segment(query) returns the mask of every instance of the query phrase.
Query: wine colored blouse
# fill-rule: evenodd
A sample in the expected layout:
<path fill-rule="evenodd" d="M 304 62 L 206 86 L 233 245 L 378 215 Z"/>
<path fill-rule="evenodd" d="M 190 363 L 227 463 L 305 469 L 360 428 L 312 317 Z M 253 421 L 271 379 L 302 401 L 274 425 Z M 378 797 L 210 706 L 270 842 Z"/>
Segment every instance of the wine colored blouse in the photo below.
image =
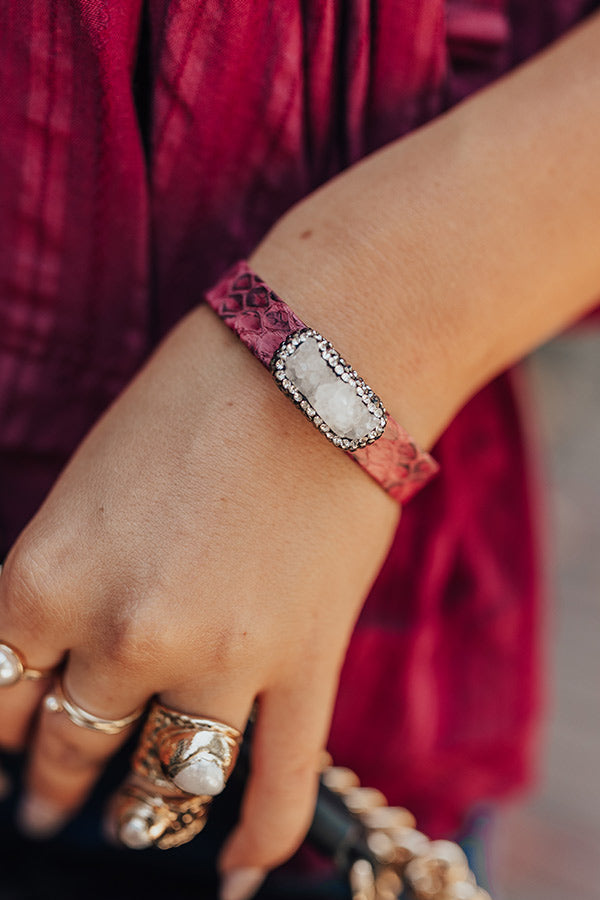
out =
<path fill-rule="evenodd" d="M 85 431 L 130 379 L 158 340 L 237 259 L 247 256 L 272 223 L 295 202 L 360 157 L 419 126 L 541 48 L 597 5 L 581 0 L 149 0 L 8 0 L 0 5 L 0 63 L 3 89 L 0 113 L 0 550 L 3 554 L 32 515 Z M 465 406 L 434 450 L 443 472 L 407 506 L 393 546 L 366 603 L 347 655 L 329 745 L 336 761 L 356 768 L 363 780 L 417 811 L 422 826 L 438 834 L 455 828 L 474 805 L 520 787 L 529 774 L 538 703 L 538 593 L 530 484 L 519 415 L 509 376 L 501 376 Z"/>

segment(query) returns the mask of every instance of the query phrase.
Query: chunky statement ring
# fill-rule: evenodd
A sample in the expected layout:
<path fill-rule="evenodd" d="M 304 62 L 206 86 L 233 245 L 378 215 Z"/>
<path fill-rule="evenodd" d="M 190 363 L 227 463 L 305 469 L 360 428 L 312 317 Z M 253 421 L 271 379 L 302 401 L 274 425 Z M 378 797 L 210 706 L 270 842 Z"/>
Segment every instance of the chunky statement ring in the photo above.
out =
<path fill-rule="evenodd" d="M 218 284 L 205 294 L 206 301 L 251 351 L 272 373 L 278 386 L 317 429 L 337 447 L 346 452 L 397 502 L 406 502 L 440 469 L 433 458 L 419 447 L 404 428 L 391 417 L 376 394 L 327 339 L 301 321 L 284 301 L 242 260 L 228 270 Z"/>
<path fill-rule="evenodd" d="M 204 827 L 212 798 L 223 790 L 237 759 L 242 736 L 238 730 L 215 720 L 183 714 L 154 700 L 132 763 L 132 774 L 117 796 L 114 805 L 117 833 L 122 843 L 135 850 L 153 845 L 165 850 L 186 843 Z"/>
<path fill-rule="evenodd" d="M 61 712 L 65 713 L 72 723 L 77 726 L 108 735 L 114 735 L 119 734 L 139 719 L 144 712 L 143 706 L 126 717 L 112 720 L 99 717 L 87 711 L 74 702 L 59 679 L 51 692 L 45 697 L 44 704 L 49 711 L 57 713 Z"/>
<path fill-rule="evenodd" d="M 130 849 L 139 850 L 154 846 L 160 849 L 169 849 L 185 844 L 203 830 L 206 820 L 210 803 L 204 797 L 176 796 L 163 795 L 158 791 L 150 791 L 129 780 L 120 790 L 111 805 L 111 811 L 116 823 L 116 835 L 121 843 Z"/>
<path fill-rule="evenodd" d="M 36 681 L 51 676 L 51 670 L 40 670 L 28 667 L 22 653 L 10 644 L 0 642 L 0 687 L 9 686 L 13 685 L 21 681 Z"/>
<path fill-rule="evenodd" d="M 190 716 L 169 708 L 156 701 L 152 706 L 141 736 L 137 751 L 133 759 L 133 771 L 162 788 L 175 787 L 188 794 L 211 798 L 221 793 L 235 764 L 242 736 L 238 730 L 217 721 L 201 717 Z"/>

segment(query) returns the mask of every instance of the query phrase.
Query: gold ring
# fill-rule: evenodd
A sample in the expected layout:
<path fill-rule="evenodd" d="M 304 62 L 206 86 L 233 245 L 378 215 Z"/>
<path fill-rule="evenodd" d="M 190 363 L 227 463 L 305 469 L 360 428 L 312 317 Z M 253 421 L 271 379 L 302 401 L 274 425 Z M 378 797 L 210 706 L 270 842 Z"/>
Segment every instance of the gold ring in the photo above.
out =
<path fill-rule="evenodd" d="M 202 830 L 206 822 L 210 802 L 206 798 L 185 796 L 164 796 L 158 791 L 149 792 L 130 780 L 120 790 L 111 803 L 112 820 L 116 823 L 116 835 L 122 844 L 132 849 L 144 849 L 154 845 L 160 849 L 169 849 L 185 844 Z"/>
<path fill-rule="evenodd" d="M 13 685 L 21 681 L 36 681 L 47 677 L 51 674 L 51 670 L 40 670 L 33 668 L 27 666 L 25 659 L 22 653 L 13 646 L 4 642 L 0 642 L 0 687 L 9 686 Z"/>
<path fill-rule="evenodd" d="M 154 700 L 132 763 L 134 772 L 162 788 L 175 786 L 185 793 L 197 796 L 214 797 L 223 790 L 236 761 L 242 736 L 240 731 L 223 723 L 204 717 L 191 716 L 165 706 Z"/>
<path fill-rule="evenodd" d="M 162 849 L 178 846 L 188 841 L 201 831 L 204 826 L 213 797 L 222 791 L 237 759 L 242 736 L 241 732 L 223 723 L 204 717 L 191 716 L 165 706 L 155 700 L 152 705 L 132 762 L 132 773 L 120 790 L 113 804 L 117 835 L 123 844 L 134 849 L 155 845 Z"/>
<path fill-rule="evenodd" d="M 61 680 L 58 680 L 53 689 L 45 698 L 44 703 L 46 708 L 52 712 L 64 712 L 74 725 L 107 735 L 115 735 L 120 733 L 140 718 L 144 711 L 144 707 L 139 708 L 127 716 L 117 719 L 107 719 L 99 717 L 87 711 L 77 704 L 68 693 Z"/>

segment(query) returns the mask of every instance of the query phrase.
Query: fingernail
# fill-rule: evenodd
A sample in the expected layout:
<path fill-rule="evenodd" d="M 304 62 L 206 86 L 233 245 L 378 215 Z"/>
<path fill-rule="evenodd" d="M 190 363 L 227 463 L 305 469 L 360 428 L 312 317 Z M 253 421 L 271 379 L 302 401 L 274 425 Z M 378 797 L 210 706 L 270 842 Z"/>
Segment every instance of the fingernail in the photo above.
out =
<path fill-rule="evenodd" d="M 9 778 L 4 771 L 0 770 L 0 801 L 4 800 L 10 793 L 12 788 L 12 784 Z"/>
<path fill-rule="evenodd" d="M 248 900 L 255 895 L 266 876 L 267 872 L 261 868 L 246 868 L 234 869 L 226 873 L 222 876 L 220 896 L 220 900 Z"/>
<path fill-rule="evenodd" d="M 67 818 L 63 810 L 41 798 L 33 796 L 26 796 L 21 802 L 17 814 L 17 822 L 20 830 L 30 837 L 38 839 L 50 838 L 60 831 Z"/>

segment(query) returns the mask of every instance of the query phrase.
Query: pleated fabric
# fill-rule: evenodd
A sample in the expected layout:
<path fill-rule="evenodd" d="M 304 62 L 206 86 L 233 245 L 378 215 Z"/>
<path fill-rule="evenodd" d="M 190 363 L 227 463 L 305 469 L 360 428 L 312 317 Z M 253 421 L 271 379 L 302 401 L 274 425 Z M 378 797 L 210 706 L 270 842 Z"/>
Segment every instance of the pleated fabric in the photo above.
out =
<path fill-rule="evenodd" d="M 7 0 L 0 7 L 0 60 L 3 95 L 0 113 L 0 549 L 5 552 L 39 504 L 81 437 L 136 371 L 156 343 L 233 261 L 248 255 L 273 222 L 297 200 L 364 155 L 424 123 L 535 52 L 589 12 L 597 4 L 575 0 L 151 0 L 139 0 Z M 424 826 L 439 834 L 455 828 L 474 803 L 512 791 L 527 778 L 538 703 L 537 671 L 538 595 L 530 496 L 519 414 L 508 377 L 501 377 L 479 394 L 459 415 L 435 449 L 443 473 L 407 508 L 388 559 L 365 605 L 344 669 L 330 744 L 337 762 L 353 765 L 367 782 L 416 809 Z"/>

